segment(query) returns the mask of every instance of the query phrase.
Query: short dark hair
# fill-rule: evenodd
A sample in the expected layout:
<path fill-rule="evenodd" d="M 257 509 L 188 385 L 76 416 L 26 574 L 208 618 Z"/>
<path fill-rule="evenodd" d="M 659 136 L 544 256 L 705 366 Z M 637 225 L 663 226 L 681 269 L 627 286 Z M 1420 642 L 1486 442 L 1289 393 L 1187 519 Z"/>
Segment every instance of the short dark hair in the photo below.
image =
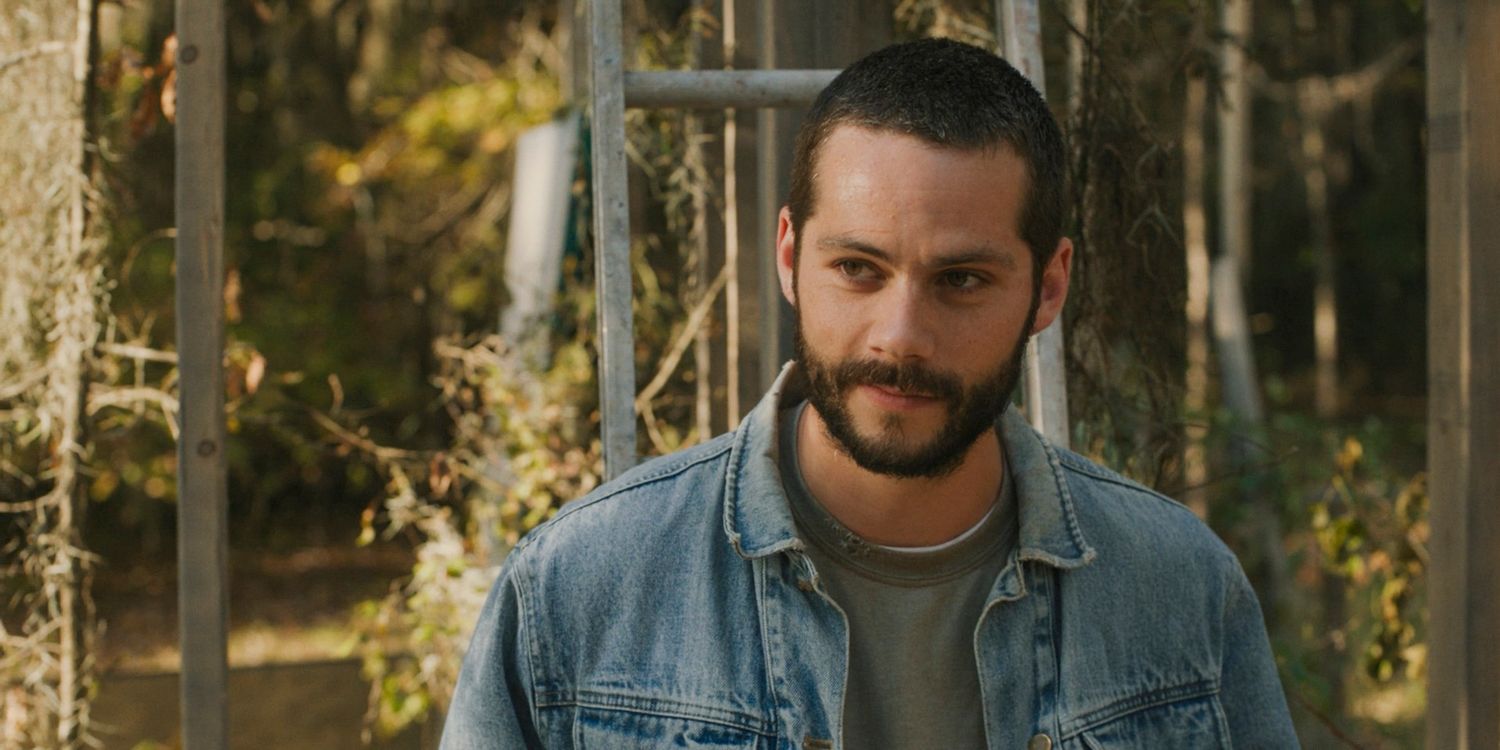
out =
<path fill-rule="evenodd" d="M 862 58 L 840 73 L 818 96 L 801 125 L 794 148 L 788 204 L 793 229 L 799 236 L 804 222 L 813 215 L 815 163 L 820 147 L 838 125 L 850 125 L 914 136 L 932 144 L 966 150 L 1008 146 L 1026 162 L 1027 183 L 1018 231 L 1031 250 L 1037 282 L 1062 236 L 1066 202 L 1066 155 L 1061 130 L 1037 89 L 1009 63 L 981 48 L 947 39 L 926 39 L 889 46 Z"/>

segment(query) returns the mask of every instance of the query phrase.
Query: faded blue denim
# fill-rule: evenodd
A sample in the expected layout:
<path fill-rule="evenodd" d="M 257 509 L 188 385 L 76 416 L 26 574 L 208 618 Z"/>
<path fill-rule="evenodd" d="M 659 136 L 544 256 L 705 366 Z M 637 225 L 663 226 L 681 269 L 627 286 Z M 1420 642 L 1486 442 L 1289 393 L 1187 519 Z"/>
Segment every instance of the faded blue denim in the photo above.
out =
<path fill-rule="evenodd" d="M 445 726 L 442 748 L 599 747 L 841 748 L 839 733 L 847 658 L 846 620 L 825 592 L 796 532 L 777 469 L 775 422 L 783 388 L 788 405 L 801 397 L 795 370 L 790 367 L 738 430 L 700 446 L 645 463 L 572 504 L 526 537 L 505 562 L 476 628 Z M 1039 734 L 1066 750 L 1117 748 L 1291 748 L 1297 745 L 1256 599 L 1234 555 L 1185 507 L 1042 440 L 1013 409 L 999 423 L 1019 498 L 1019 546 L 996 580 L 974 635 L 989 748 L 1024 748 Z"/>

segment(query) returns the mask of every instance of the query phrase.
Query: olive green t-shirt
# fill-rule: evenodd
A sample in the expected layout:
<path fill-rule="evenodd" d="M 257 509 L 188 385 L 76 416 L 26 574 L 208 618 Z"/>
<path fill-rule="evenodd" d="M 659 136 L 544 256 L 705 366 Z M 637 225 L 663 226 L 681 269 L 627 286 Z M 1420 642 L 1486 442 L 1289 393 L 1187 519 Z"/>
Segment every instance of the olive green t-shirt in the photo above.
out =
<path fill-rule="evenodd" d="M 779 443 L 780 467 L 795 522 L 824 589 L 846 614 L 849 625 L 849 666 L 843 710 L 844 747 L 856 750 L 871 748 L 985 748 L 983 710 L 974 649 L 974 630 L 989 593 L 1017 537 L 1014 491 L 1007 475 L 994 508 L 974 527 L 947 543 L 925 548 L 893 548 L 864 541 L 829 514 L 809 492 L 796 457 L 797 429 L 806 401 L 782 412 Z"/>

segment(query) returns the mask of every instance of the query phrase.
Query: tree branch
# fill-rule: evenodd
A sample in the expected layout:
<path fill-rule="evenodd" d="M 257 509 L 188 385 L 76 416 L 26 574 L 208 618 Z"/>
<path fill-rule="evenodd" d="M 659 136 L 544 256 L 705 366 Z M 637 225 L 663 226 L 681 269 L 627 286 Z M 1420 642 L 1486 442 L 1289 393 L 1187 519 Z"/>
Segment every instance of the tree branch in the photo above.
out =
<path fill-rule="evenodd" d="M 717 298 L 727 281 L 727 267 L 722 267 L 720 272 L 690 313 L 687 323 L 679 332 L 668 353 L 662 360 L 654 378 L 642 390 L 635 400 L 635 405 L 638 412 L 644 411 L 643 404 L 646 404 L 660 392 L 672 375 L 699 328 L 703 323 Z"/>

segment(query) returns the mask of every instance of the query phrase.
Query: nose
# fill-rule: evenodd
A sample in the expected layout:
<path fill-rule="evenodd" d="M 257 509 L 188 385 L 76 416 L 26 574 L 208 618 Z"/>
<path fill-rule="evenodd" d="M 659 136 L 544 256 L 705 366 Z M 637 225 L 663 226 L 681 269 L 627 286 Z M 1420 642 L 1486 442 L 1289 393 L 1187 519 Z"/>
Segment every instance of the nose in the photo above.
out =
<path fill-rule="evenodd" d="M 932 316 L 920 291 L 909 283 L 893 284 L 881 298 L 873 301 L 875 319 L 869 332 L 869 346 L 872 352 L 894 361 L 931 358 L 935 345 Z"/>

